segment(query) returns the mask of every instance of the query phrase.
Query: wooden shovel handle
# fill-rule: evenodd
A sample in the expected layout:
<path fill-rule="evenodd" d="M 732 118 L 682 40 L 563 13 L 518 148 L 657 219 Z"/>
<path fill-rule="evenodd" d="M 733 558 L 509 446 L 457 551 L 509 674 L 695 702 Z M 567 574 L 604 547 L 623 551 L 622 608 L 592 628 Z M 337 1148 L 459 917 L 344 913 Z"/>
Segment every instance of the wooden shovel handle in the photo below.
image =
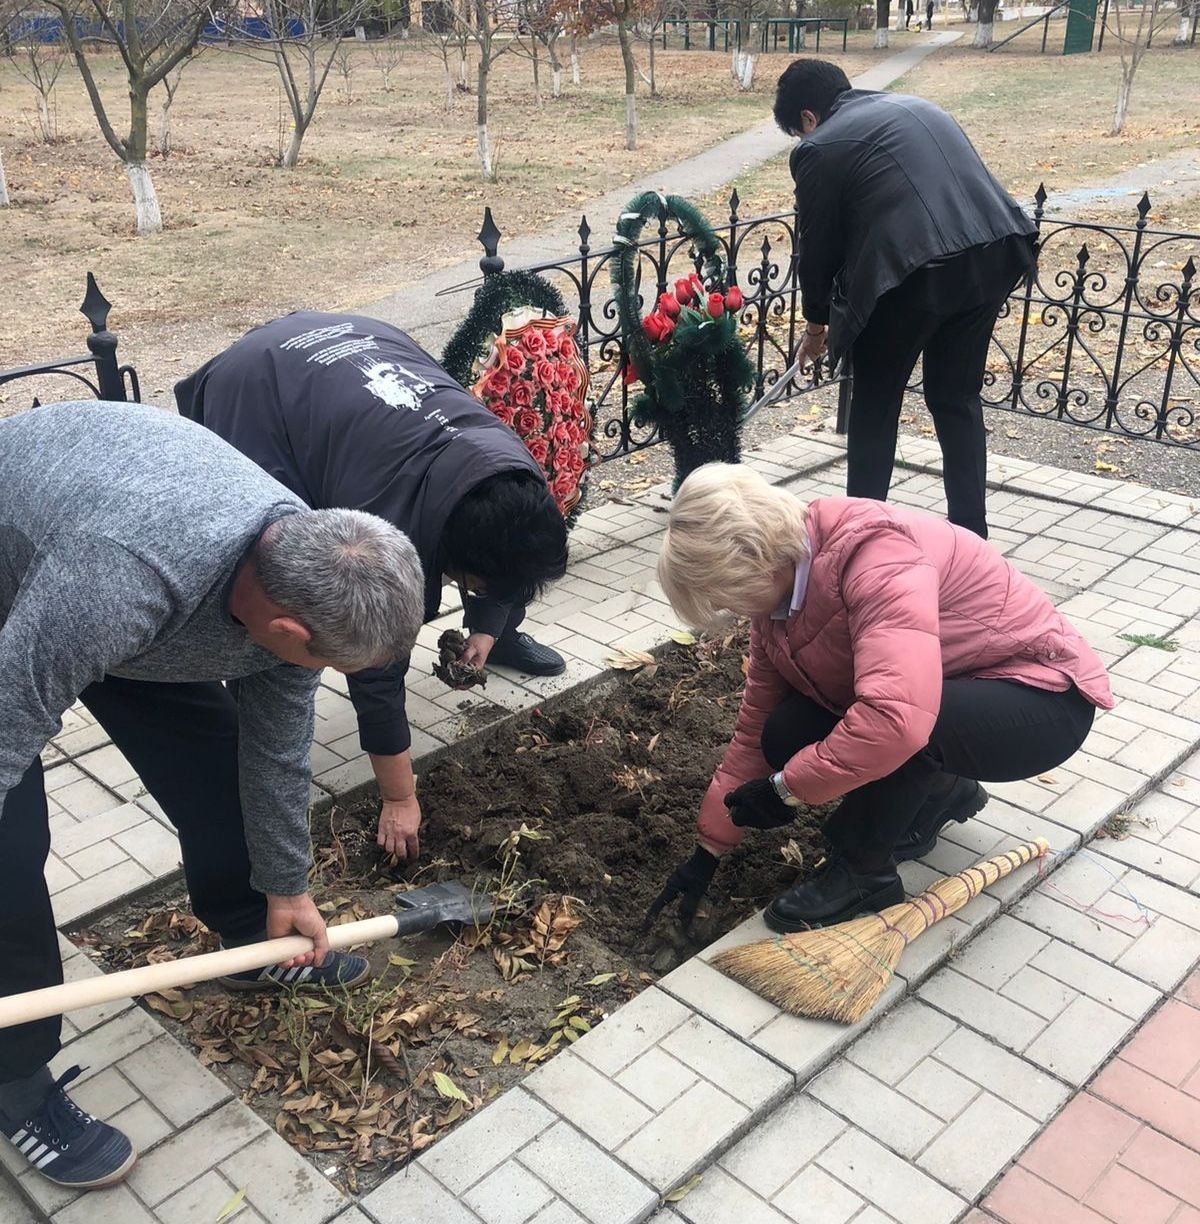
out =
<path fill-rule="evenodd" d="M 172 988 L 189 986 L 200 982 L 281 963 L 312 950 L 313 940 L 296 935 L 164 962 L 110 974 L 97 975 L 22 994 L 0 998 L 0 1029 L 92 1006 Z M 388 915 L 327 927 L 330 948 L 337 949 L 393 937 L 398 929 L 396 916 Z"/>

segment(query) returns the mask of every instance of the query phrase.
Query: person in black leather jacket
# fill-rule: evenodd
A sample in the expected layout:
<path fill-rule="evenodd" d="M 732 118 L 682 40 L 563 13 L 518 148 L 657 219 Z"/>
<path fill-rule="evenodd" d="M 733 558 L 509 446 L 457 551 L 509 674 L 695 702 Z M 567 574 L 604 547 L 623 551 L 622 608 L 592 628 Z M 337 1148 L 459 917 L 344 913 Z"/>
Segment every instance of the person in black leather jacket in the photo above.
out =
<path fill-rule="evenodd" d="M 799 233 L 798 272 L 806 330 L 798 356 L 814 361 L 827 350 L 835 361 L 850 353 L 854 379 L 849 418 L 847 495 L 886 500 L 891 478 L 901 402 L 917 360 L 922 354 L 924 394 L 942 450 L 949 520 L 986 537 L 986 440 L 980 395 L 991 332 L 1006 297 L 1033 265 L 1036 227 L 987 169 L 965 134 L 948 114 L 927 100 L 902 95 L 852 89 L 844 72 L 832 63 L 804 58 L 792 63 L 779 79 L 773 112 L 779 127 L 801 140 L 791 154 Z"/>
<path fill-rule="evenodd" d="M 369 511 L 398 526 L 414 543 L 425 574 L 425 620 L 438 616 L 445 580 L 456 581 L 464 594 L 468 664 L 509 666 L 527 674 L 554 675 L 566 668 L 562 656 L 519 630 L 526 605 L 544 585 L 562 576 L 567 563 L 567 530 L 542 473 L 519 437 L 473 397 L 405 333 L 375 318 L 300 311 L 257 327 L 174 387 L 179 413 L 213 430 L 314 508 L 349 508 Z M 368 753 L 383 799 L 377 842 L 404 860 L 417 857 L 422 814 L 415 792 L 404 680 L 408 659 L 392 666 L 354 673 L 347 678 L 363 751 Z"/>

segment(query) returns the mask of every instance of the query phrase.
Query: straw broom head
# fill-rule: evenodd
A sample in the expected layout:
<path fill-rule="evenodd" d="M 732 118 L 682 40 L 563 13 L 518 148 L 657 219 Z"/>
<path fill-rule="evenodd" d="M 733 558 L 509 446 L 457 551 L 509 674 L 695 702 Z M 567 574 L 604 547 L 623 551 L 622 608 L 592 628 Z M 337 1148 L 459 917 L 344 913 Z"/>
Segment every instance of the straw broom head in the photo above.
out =
<path fill-rule="evenodd" d="M 919 895 L 882 911 L 830 927 L 783 935 L 724 951 L 713 958 L 713 965 L 786 1011 L 796 1015 L 852 1023 L 864 1017 L 883 993 L 908 943 L 944 917 L 957 911 L 994 882 L 1050 850 L 1048 843 L 1040 838 L 981 862 L 935 884 Z"/>

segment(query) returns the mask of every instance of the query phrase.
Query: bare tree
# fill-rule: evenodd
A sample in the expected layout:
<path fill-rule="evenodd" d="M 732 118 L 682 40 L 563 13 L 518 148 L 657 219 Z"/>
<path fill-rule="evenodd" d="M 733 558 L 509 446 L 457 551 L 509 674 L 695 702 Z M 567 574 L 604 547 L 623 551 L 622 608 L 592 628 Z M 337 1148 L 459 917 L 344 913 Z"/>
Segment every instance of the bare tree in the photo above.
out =
<path fill-rule="evenodd" d="M 146 165 L 148 137 L 148 101 L 151 91 L 194 53 L 204 26 L 213 14 L 213 0 L 48 0 L 62 17 L 62 27 L 104 138 L 120 160 L 125 164 L 134 202 L 138 234 L 157 232 L 162 229 L 162 218 L 154 186 Z M 98 57 L 98 50 L 115 48 L 125 72 L 130 122 L 126 136 L 118 136 L 93 70 L 93 59 Z"/>
<path fill-rule="evenodd" d="M 1115 37 L 1120 51 L 1121 75 L 1110 133 L 1117 136 L 1122 130 L 1127 116 L 1135 78 L 1142 61 L 1157 37 L 1159 42 L 1175 15 L 1167 10 L 1160 0 L 1144 0 L 1137 8 L 1137 20 L 1134 26 L 1132 7 L 1127 0 L 1114 0 L 1110 6 L 1111 22 L 1108 29 Z"/>
<path fill-rule="evenodd" d="M 1184 45 L 1190 42 L 1197 23 L 1200 19 L 1200 0 L 1179 0 L 1179 25 L 1174 41 L 1175 45 Z"/>
<path fill-rule="evenodd" d="M 10 204 L 10 199 L 4 167 L 3 160 L 3 150 L 0 148 L 0 207 L 8 207 Z"/>
<path fill-rule="evenodd" d="M 353 101 L 353 75 L 357 65 L 354 56 L 352 40 L 344 38 L 338 42 L 334 57 L 342 82 L 342 101 L 349 106 Z"/>
<path fill-rule="evenodd" d="M 159 132 L 158 137 L 158 151 L 164 159 L 169 157 L 172 147 L 171 111 L 184 69 L 193 60 L 189 59 L 182 62 L 173 73 L 168 73 L 162 80 L 163 94 L 160 100 Z"/>
<path fill-rule="evenodd" d="M 424 25 L 422 36 L 418 46 L 437 55 L 443 66 L 446 86 L 445 105 L 447 110 L 453 109 L 459 89 L 466 93 L 467 49 L 470 42 L 468 0 L 441 0 L 423 11 Z M 456 11 L 456 5 L 461 6 L 461 13 Z M 457 69 L 451 66 L 456 59 Z"/>
<path fill-rule="evenodd" d="M 372 60 L 381 77 L 384 93 L 392 93 L 391 76 L 400 66 L 404 57 L 408 36 L 408 27 L 397 27 L 380 38 L 371 40 L 368 45 Z"/>
<path fill-rule="evenodd" d="M 890 0 L 876 0 L 876 23 L 874 44 L 877 49 L 886 49 L 889 44 L 889 34 L 888 27 L 890 4 Z"/>
<path fill-rule="evenodd" d="M 475 47 L 476 65 L 477 150 L 483 179 L 494 182 L 496 177 L 494 150 L 489 129 L 489 85 L 492 66 L 498 58 L 516 47 L 517 12 L 514 5 L 506 3 L 491 3 L 487 0 L 466 0 L 464 10 L 456 15 L 456 20 Z"/>
<path fill-rule="evenodd" d="M 50 109 L 50 100 L 61 72 L 67 61 L 65 49 L 56 32 L 53 41 L 45 41 L 38 25 L 29 19 L 31 14 L 18 12 L 7 25 L 7 51 L 15 69 L 33 88 L 36 94 L 40 132 L 44 143 L 51 143 L 55 135 Z"/>
<path fill-rule="evenodd" d="M 354 0 L 338 13 L 329 16 L 329 7 L 318 0 L 262 0 L 260 12 L 263 37 L 238 27 L 235 36 L 239 47 L 247 56 L 275 64 L 291 116 L 292 132 L 287 149 L 280 149 L 280 166 L 291 168 L 297 164 L 303 140 L 312 122 L 331 69 L 347 31 L 351 30 L 363 11 L 365 0 Z"/>

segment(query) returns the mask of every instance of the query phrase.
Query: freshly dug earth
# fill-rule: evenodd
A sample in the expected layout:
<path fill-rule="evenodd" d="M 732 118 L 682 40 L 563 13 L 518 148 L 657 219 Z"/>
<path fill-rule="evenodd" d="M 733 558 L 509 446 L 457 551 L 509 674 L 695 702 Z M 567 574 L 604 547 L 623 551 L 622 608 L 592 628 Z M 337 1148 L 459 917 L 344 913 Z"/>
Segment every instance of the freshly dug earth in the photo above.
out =
<path fill-rule="evenodd" d="M 439 879 L 460 879 L 495 895 L 504 911 L 489 929 L 453 940 L 443 932 L 367 949 L 378 977 L 354 992 L 234 996 L 209 985 L 145 1001 L 283 1135 L 350 1192 L 365 1190 L 452 1125 L 574 1040 L 701 945 L 734 925 L 818 862 L 825 851 L 817 812 L 802 808 L 793 827 L 751 834 L 723 863 L 691 940 L 666 916 L 647 939 L 638 937 L 642 918 L 673 868 L 694 849 L 696 813 L 716 762 L 730 737 L 744 679 L 745 635 L 670 646 L 659 660 L 619 679 L 613 692 L 534 717 L 438 762 L 418 782 L 425 818 L 421 863 L 398 869 L 375 846 L 376 799 L 334 809 L 316 822 L 315 896 L 332 923 L 391 911 L 396 893 Z M 110 969 L 211 949 L 216 941 L 189 913 L 179 891 L 127 906 L 76 935 Z"/>

